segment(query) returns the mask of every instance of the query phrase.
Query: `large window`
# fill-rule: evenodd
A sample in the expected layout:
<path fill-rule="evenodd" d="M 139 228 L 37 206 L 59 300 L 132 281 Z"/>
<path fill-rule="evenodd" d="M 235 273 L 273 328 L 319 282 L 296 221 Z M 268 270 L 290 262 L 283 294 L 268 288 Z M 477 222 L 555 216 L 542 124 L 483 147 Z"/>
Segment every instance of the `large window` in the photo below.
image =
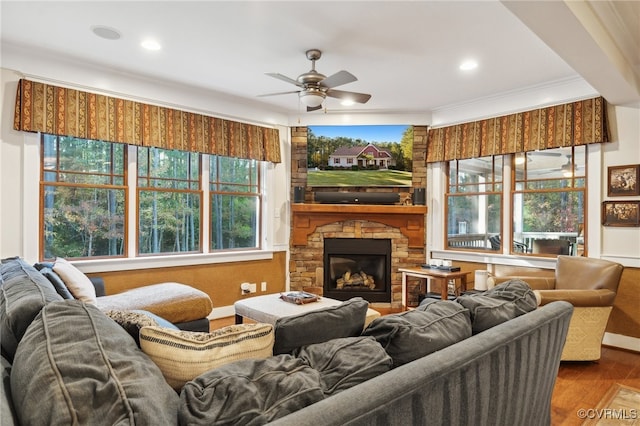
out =
<path fill-rule="evenodd" d="M 260 247 L 261 200 L 260 165 L 257 161 L 146 147 L 133 147 L 123 144 L 73 138 L 42 135 L 41 189 L 41 259 L 52 259 L 56 257 L 78 258 L 147 256 L 157 254 L 196 253 Z M 136 175 L 128 179 L 126 170 L 136 170 Z M 203 246 L 203 236 L 208 236 L 209 244 Z M 133 253 L 127 251 L 127 247 L 136 247 L 137 251 Z M 208 201 L 203 199 L 204 188 L 209 195 Z M 203 164 L 208 166 L 209 173 L 203 173 Z M 135 209 L 135 215 L 126 213 L 130 209 Z"/>
<path fill-rule="evenodd" d="M 577 146 L 514 154 L 510 156 L 499 156 L 450 161 L 448 165 L 448 189 L 446 195 L 446 248 L 452 250 L 495 251 L 501 253 L 555 256 L 559 254 L 584 255 L 584 228 L 586 208 L 586 146 Z M 512 160 L 511 191 L 503 186 L 503 158 Z M 504 204 L 501 200 L 511 198 L 510 210 L 511 232 L 503 232 Z"/>
<path fill-rule="evenodd" d="M 214 156 L 210 156 L 210 186 L 211 208 L 211 250 L 249 248 L 256 248 L 259 244 L 259 228 L 258 223 L 260 207 L 259 176 L 256 161 L 243 159 Z"/>
<path fill-rule="evenodd" d="M 41 210 L 41 258 L 51 259 L 59 256 L 75 258 L 84 257 L 121 256 L 125 254 L 126 170 L 126 151 L 124 145 L 108 143 L 99 141 L 44 135 L 42 143 L 41 191 L 42 195 Z"/>
<path fill-rule="evenodd" d="M 514 183 L 512 199 L 513 207 L 513 240 L 522 242 L 526 247 L 526 252 L 538 255 L 556 255 L 561 254 L 582 255 L 584 250 L 585 198 L 586 192 L 586 146 L 578 146 L 517 154 L 514 163 Z"/>
<path fill-rule="evenodd" d="M 480 158 L 449 161 L 448 190 L 446 195 L 447 217 L 446 227 L 447 231 L 446 247 L 452 249 L 486 250 L 491 247 L 492 237 L 501 235 L 502 199 L 502 156 L 491 156 Z"/>

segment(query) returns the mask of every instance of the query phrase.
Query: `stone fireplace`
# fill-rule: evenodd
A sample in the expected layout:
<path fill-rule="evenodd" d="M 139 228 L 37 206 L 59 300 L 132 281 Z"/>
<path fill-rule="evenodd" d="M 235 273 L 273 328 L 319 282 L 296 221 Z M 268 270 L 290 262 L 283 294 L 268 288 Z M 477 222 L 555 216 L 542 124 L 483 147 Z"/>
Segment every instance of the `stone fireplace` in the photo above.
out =
<path fill-rule="evenodd" d="M 329 239 L 347 239 L 388 240 L 391 246 L 390 265 L 390 284 L 389 295 L 384 297 L 386 301 L 371 301 L 374 306 L 378 304 L 400 309 L 402 302 L 402 278 L 398 268 L 415 267 L 424 263 L 426 258 L 425 238 L 426 234 L 425 224 L 427 209 L 425 205 L 405 205 L 416 188 L 426 189 L 426 156 L 427 126 L 414 125 L 413 129 L 412 166 L 412 187 L 350 188 L 349 191 L 399 192 L 401 202 L 391 205 L 361 204 L 314 204 L 313 193 L 319 190 L 340 190 L 335 188 L 312 188 L 307 186 L 307 127 L 291 127 L 291 199 L 297 201 L 291 204 L 291 231 L 289 272 L 290 290 L 303 290 L 322 295 L 325 293 L 324 242 Z M 298 197 L 294 197 L 294 188 L 301 189 Z"/>
<path fill-rule="evenodd" d="M 331 272 L 325 270 L 325 242 L 337 239 L 359 240 L 365 243 L 373 241 L 388 241 L 390 250 L 388 275 L 390 280 L 389 287 L 384 292 L 358 291 L 358 295 L 375 304 L 380 303 L 394 308 L 401 306 L 401 275 L 397 268 L 410 267 L 424 263 L 425 255 L 424 239 L 425 235 L 425 215 L 427 210 L 425 206 L 307 204 L 292 204 L 293 226 L 290 265 L 290 286 L 292 290 L 304 290 L 325 296 L 326 281 Z M 368 253 L 356 253 L 361 250 L 350 247 L 344 250 L 354 262 L 360 260 Z M 331 292 L 326 297 L 343 299 L 349 294 L 337 295 Z M 365 271 L 369 276 L 375 273 Z"/>

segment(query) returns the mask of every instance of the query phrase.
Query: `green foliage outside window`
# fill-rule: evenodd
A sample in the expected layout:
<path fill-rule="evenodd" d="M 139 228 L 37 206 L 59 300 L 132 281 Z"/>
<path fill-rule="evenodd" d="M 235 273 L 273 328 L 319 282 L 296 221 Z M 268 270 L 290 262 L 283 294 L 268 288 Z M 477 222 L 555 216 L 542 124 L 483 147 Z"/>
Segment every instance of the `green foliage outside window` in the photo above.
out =
<path fill-rule="evenodd" d="M 200 167 L 198 154 L 182 151 L 139 147 L 137 156 L 138 172 L 138 253 L 143 254 L 200 252 L 200 221 L 201 215 L 200 204 Z"/>
<path fill-rule="evenodd" d="M 125 249 L 124 238 L 125 190 L 123 184 L 125 180 L 125 146 L 98 141 L 43 135 L 43 164 L 42 168 L 43 192 L 42 206 L 43 226 L 41 231 L 43 258 L 67 257 L 122 256 Z"/>
<path fill-rule="evenodd" d="M 259 175 L 256 160 L 251 160 L 211 156 L 210 161 L 211 229 L 211 250 L 240 249 L 257 248 L 259 244 L 258 240 L 259 234 Z"/>
<path fill-rule="evenodd" d="M 127 255 L 127 235 L 137 239 L 138 255 L 202 252 L 203 223 L 207 224 L 211 239 L 210 250 L 224 250 L 259 247 L 260 225 L 260 204 L 259 165 L 258 161 L 203 155 L 196 153 L 145 147 L 136 147 L 137 188 L 128 188 L 136 193 L 137 206 L 127 206 L 128 193 L 127 180 L 127 145 L 90 140 L 42 135 L 42 189 L 41 212 L 43 219 L 41 233 L 42 259 L 65 258 L 122 257 Z M 210 217 L 203 219 L 202 181 L 209 184 L 210 196 Z M 136 208 L 137 224 L 127 224 L 127 208 Z M 202 158 L 209 160 L 211 174 L 203 177 L 201 173 Z"/>

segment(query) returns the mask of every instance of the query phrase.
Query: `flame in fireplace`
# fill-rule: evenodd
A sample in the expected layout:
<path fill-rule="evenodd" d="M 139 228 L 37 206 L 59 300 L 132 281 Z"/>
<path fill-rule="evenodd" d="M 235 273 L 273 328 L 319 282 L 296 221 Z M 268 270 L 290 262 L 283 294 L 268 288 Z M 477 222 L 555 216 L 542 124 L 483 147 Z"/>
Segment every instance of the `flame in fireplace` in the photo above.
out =
<path fill-rule="evenodd" d="M 374 276 L 369 275 L 362 271 L 352 274 L 351 271 L 347 271 L 341 277 L 336 280 L 336 289 L 342 289 L 346 287 L 365 287 L 373 290 L 376 286 Z"/>

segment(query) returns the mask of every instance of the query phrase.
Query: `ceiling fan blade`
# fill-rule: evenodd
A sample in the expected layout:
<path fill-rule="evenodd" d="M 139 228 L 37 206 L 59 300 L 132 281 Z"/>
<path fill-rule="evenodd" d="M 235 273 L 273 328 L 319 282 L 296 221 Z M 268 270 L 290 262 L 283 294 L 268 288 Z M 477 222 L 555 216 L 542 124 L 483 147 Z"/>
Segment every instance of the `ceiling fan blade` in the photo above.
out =
<path fill-rule="evenodd" d="M 316 106 L 318 107 L 313 107 L 307 106 L 306 110 L 308 111 L 306 112 L 309 112 L 321 109 L 324 107 L 321 105 Z"/>
<path fill-rule="evenodd" d="M 369 94 L 345 91 L 331 89 L 326 92 L 326 95 L 335 98 L 349 100 L 360 103 L 366 103 L 372 96 Z"/>
<path fill-rule="evenodd" d="M 299 87 L 305 87 L 297 81 L 291 78 L 281 74 L 277 73 L 266 73 L 266 75 L 270 76 L 275 78 L 295 85 Z"/>
<path fill-rule="evenodd" d="M 298 93 L 301 91 L 297 90 L 292 91 L 280 92 L 257 95 L 259 97 L 264 97 L 280 95 L 289 94 Z"/>
<path fill-rule="evenodd" d="M 350 73 L 344 70 L 342 70 L 324 79 L 319 83 L 321 87 L 327 88 L 331 88 L 346 84 L 352 82 L 357 81 L 356 77 Z"/>

